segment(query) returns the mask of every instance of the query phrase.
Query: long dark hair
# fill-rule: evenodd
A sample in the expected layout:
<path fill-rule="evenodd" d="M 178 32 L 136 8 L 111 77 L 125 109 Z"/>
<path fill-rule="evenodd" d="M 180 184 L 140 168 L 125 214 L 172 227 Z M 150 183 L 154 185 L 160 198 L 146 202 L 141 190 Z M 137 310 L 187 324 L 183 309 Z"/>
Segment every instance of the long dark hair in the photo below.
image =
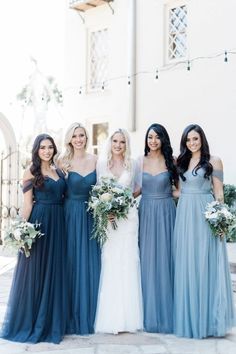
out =
<path fill-rule="evenodd" d="M 161 124 L 153 123 L 147 130 L 145 138 L 145 141 L 144 156 L 147 156 L 150 151 L 150 149 L 148 146 L 148 137 L 150 130 L 154 130 L 155 132 L 158 136 L 161 142 L 161 151 L 164 157 L 166 166 L 170 174 L 170 179 L 171 183 L 177 186 L 178 180 L 178 176 L 177 169 L 174 163 L 173 154 L 173 149 L 172 149 L 169 136 L 165 128 Z"/>
<path fill-rule="evenodd" d="M 38 188 L 42 188 L 44 184 L 44 176 L 42 175 L 41 168 L 41 160 L 38 153 L 39 151 L 40 145 L 43 140 L 50 140 L 53 146 L 54 151 L 53 154 L 52 159 L 49 163 L 54 164 L 53 158 L 57 153 L 57 148 L 53 139 L 50 135 L 49 135 L 45 133 L 37 136 L 33 144 L 32 151 L 32 164 L 30 168 L 30 171 L 34 177 L 33 182 L 34 187 Z"/>
<path fill-rule="evenodd" d="M 209 145 L 203 130 L 198 124 L 192 124 L 187 126 L 183 132 L 181 139 L 180 146 L 180 154 L 177 159 L 177 167 L 182 180 L 186 180 L 184 174 L 188 169 L 188 168 L 192 154 L 190 150 L 188 149 L 186 144 L 187 140 L 188 134 L 193 130 L 199 134 L 201 139 L 201 155 L 200 160 L 192 171 L 193 175 L 196 175 L 198 170 L 202 167 L 205 171 L 204 177 L 207 178 L 212 174 L 213 168 L 210 162 L 210 154 Z"/>

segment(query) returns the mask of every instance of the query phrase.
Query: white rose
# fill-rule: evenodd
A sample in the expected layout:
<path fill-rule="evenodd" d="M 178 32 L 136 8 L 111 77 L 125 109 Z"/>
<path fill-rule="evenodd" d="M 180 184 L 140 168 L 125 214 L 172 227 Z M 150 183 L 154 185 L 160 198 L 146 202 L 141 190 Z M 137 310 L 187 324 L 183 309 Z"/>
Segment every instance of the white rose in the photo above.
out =
<path fill-rule="evenodd" d="M 21 231 L 18 229 L 16 229 L 13 233 L 14 237 L 17 241 L 21 240 Z"/>
<path fill-rule="evenodd" d="M 113 196 L 109 193 L 104 193 L 100 196 L 100 200 L 104 202 L 108 202 L 111 201 L 112 197 Z"/>
<path fill-rule="evenodd" d="M 208 218 L 211 219 L 217 219 L 218 217 L 218 213 L 213 213 L 209 215 Z"/>

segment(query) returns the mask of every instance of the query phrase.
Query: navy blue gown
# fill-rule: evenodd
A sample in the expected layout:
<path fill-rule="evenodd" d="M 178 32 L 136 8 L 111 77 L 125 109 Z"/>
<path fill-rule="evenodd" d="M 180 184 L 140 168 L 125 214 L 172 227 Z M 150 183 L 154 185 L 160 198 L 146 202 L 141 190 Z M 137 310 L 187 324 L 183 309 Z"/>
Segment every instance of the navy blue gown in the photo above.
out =
<path fill-rule="evenodd" d="M 93 228 L 92 216 L 87 210 L 88 207 L 87 202 L 92 185 L 96 185 L 96 172 L 94 171 L 84 176 L 76 172 L 70 171 L 66 179 L 67 188 L 66 192 L 65 205 L 66 234 L 67 240 L 67 269 L 68 291 L 67 319 L 66 334 L 88 334 L 94 332 L 94 322 L 96 309 L 100 270 L 100 249 L 97 241 L 91 238 L 92 226 Z"/>
<path fill-rule="evenodd" d="M 65 182 L 63 177 L 58 170 L 59 179 L 55 180 L 49 177 L 45 177 L 44 186 L 40 189 L 33 188 L 31 181 L 24 192 L 32 188 L 35 202 L 28 222 L 34 223 L 37 221 L 40 225 L 40 231 L 45 234 L 37 240 L 32 247 L 30 257 L 27 259 L 23 253 L 19 253 L 17 263 L 14 274 L 6 313 L 1 333 L 2 338 L 18 342 L 48 342 L 59 343 L 62 339 L 65 332 L 65 291 L 66 291 L 64 266 L 65 258 L 64 252 L 65 248 L 64 216 L 63 209 L 63 196 L 65 188 Z"/>

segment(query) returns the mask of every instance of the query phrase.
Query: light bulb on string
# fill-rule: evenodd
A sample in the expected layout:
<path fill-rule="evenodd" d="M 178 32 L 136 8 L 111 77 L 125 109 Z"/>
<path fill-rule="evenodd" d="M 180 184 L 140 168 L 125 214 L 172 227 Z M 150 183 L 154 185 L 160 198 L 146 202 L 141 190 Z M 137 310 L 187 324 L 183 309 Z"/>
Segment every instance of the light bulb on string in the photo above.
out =
<path fill-rule="evenodd" d="M 81 95 L 82 93 L 82 87 L 80 86 L 79 94 Z"/>
<path fill-rule="evenodd" d="M 228 62 L 228 54 L 226 50 L 225 52 L 224 55 L 225 53 L 224 62 Z"/>
<path fill-rule="evenodd" d="M 158 69 L 156 69 L 156 72 L 155 79 L 158 79 L 159 78 L 158 73 Z"/>
<path fill-rule="evenodd" d="M 188 59 L 187 66 L 187 70 L 190 71 L 191 67 L 190 65 L 190 61 Z"/>
<path fill-rule="evenodd" d="M 129 75 L 128 78 L 128 85 L 131 85 L 131 80 Z"/>

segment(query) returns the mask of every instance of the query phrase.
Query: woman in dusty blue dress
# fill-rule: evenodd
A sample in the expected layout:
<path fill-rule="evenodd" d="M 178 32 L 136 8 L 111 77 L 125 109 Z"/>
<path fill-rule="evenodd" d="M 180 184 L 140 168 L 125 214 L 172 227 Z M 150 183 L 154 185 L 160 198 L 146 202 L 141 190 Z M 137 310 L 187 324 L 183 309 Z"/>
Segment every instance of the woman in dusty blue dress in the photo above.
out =
<path fill-rule="evenodd" d="M 142 195 L 139 207 L 139 235 L 142 285 L 144 312 L 144 331 L 151 332 L 172 333 L 173 329 L 173 273 L 172 242 L 176 208 L 172 194 L 173 185 L 177 186 L 178 180 L 177 172 L 172 154 L 172 149 L 167 131 L 161 124 L 153 124 L 147 129 L 145 140 L 145 153 L 144 157 L 140 159 L 142 174 Z"/>
<path fill-rule="evenodd" d="M 43 341 L 57 343 L 61 341 L 65 332 L 65 293 L 66 289 L 64 269 L 65 256 L 64 223 L 64 216 L 62 203 L 65 187 L 65 183 L 63 175 L 60 171 L 55 169 L 53 158 L 58 151 L 53 140 L 48 134 L 40 134 L 35 140 L 32 151 L 32 165 L 24 172 L 23 183 L 24 200 L 21 213 L 22 217 L 33 223 L 40 223 L 40 229 L 43 234 L 33 245 L 28 259 L 23 253 L 19 253 L 15 270 L 6 313 L 0 337 L 13 341 L 38 343 Z"/>
<path fill-rule="evenodd" d="M 210 336 L 220 337 L 225 335 L 235 323 L 233 297 L 225 238 L 222 242 L 219 237 L 213 235 L 204 216 L 206 204 L 215 199 L 223 203 L 223 169 L 221 159 L 210 155 L 208 143 L 204 132 L 198 124 L 190 124 L 184 131 L 181 139 L 180 154 L 177 160 L 177 165 L 180 173 L 181 193 L 178 203 L 174 236 L 174 251 L 175 275 L 174 298 L 174 333 L 179 336 L 199 338 L 204 338 Z"/>
<path fill-rule="evenodd" d="M 66 334 L 87 334 L 95 332 L 93 328 L 95 316 L 100 272 L 100 249 L 96 240 L 91 239 L 91 235 L 93 224 L 91 215 L 87 210 L 87 203 L 91 187 L 96 184 L 96 156 L 86 152 L 86 148 L 88 144 L 88 136 L 85 128 L 79 123 L 73 123 L 68 129 L 65 136 L 65 151 L 59 160 L 59 164 L 66 174 L 66 185 L 65 212 L 67 247 L 67 266 L 68 296 L 67 315 Z"/>

